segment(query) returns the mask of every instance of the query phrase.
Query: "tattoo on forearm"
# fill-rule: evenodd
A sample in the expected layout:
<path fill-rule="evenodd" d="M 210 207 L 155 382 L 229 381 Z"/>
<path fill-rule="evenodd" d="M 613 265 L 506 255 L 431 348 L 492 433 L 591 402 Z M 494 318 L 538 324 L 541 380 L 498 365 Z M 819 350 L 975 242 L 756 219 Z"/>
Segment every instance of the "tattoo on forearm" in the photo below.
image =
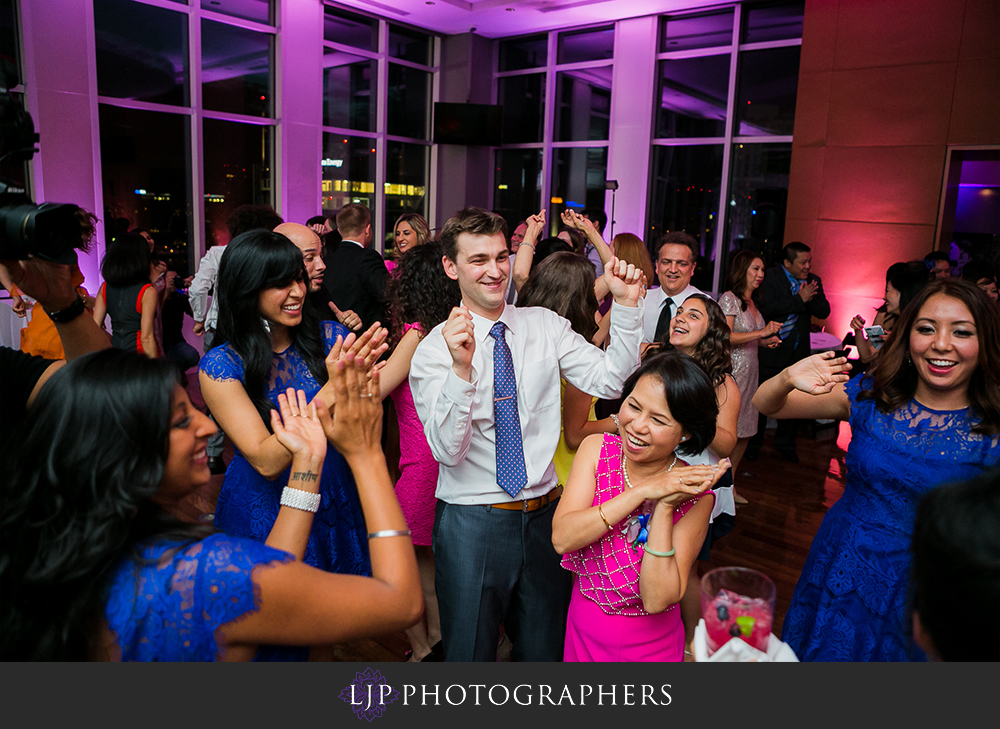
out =
<path fill-rule="evenodd" d="M 310 471 L 305 472 L 293 472 L 291 476 L 291 481 L 314 482 L 318 479 L 318 475 Z"/>

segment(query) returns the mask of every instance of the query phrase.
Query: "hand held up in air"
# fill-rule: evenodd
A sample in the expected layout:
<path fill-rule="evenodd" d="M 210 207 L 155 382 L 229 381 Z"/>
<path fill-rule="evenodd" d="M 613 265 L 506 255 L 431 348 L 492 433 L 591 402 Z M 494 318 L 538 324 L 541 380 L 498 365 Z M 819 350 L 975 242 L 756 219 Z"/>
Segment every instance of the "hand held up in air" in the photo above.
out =
<path fill-rule="evenodd" d="M 278 441 L 293 455 L 293 459 L 302 458 L 321 464 L 325 457 L 327 448 L 327 442 L 323 421 L 329 421 L 330 417 L 328 411 L 323 407 L 317 409 L 315 401 L 308 404 L 304 390 L 296 390 L 289 388 L 286 392 L 278 395 L 279 410 L 271 410 L 271 421 L 272 429 Z M 318 482 L 314 485 L 318 488 Z"/>
<path fill-rule="evenodd" d="M 789 383 L 793 388 L 808 394 L 817 395 L 831 392 L 837 385 L 848 381 L 850 376 L 846 372 L 852 368 L 846 357 L 837 357 L 833 351 L 827 351 L 803 359 L 789 367 L 783 372 Z"/>
<path fill-rule="evenodd" d="M 366 366 L 363 359 L 351 353 L 347 354 L 334 365 L 330 381 L 335 394 L 337 406 L 331 419 L 327 419 L 323 426 L 327 438 L 354 468 L 357 460 L 369 458 L 374 453 L 381 453 L 381 429 L 382 413 L 379 372 Z"/>
<path fill-rule="evenodd" d="M 456 375 L 467 382 L 471 380 L 472 361 L 475 348 L 474 326 L 471 314 L 465 306 L 453 308 L 443 329 L 442 333 L 452 358 L 452 368 Z"/>
<path fill-rule="evenodd" d="M 526 230 L 521 245 L 528 245 L 532 250 L 545 226 L 545 210 L 543 209 L 536 214 L 529 216 L 526 220 Z"/>
<path fill-rule="evenodd" d="M 642 270 L 627 262 L 612 256 L 611 260 L 604 270 L 604 280 L 617 303 L 630 307 L 636 307 L 639 299 L 642 295 Z"/>

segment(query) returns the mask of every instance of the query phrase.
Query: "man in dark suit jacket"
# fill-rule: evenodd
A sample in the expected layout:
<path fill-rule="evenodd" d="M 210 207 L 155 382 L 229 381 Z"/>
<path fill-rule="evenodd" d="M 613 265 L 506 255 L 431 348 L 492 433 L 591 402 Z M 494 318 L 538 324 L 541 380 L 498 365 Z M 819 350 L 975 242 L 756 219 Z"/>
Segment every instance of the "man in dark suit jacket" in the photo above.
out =
<path fill-rule="evenodd" d="M 380 254 L 369 247 L 372 238 L 370 213 L 367 207 L 359 204 L 351 203 L 344 206 L 336 216 L 337 228 L 343 239 L 334 249 L 327 252 L 323 284 L 332 301 L 341 312 L 351 311 L 361 319 L 360 331 L 364 331 L 377 321 L 388 328 L 384 295 L 389 276 L 384 260 Z"/>
<path fill-rule="evenodd" d="M 788 366 L 810 355 L 810 325 L 812 317 L 823 319 L 830 315 L 830 306 L 824 294 L 820 277 L 810 273 L 812 260 L 811 249 L 802 242 L 791 242 L 784 247 L 782 264 L 767 270 L 759 291 L 759 310 L 765 321 L 785 322 L 778 335 L 782 342 L 777 348 L 758 347 L 759 377 L 761 383 L 775 376 Z M 797 420 L 779 420 L 775 440 L 775 447 L 784 459 L 794 463 L 798 461 L 795 443 Z M 755 460 L 763 443 L 767 417 L 760 415 L 757 434 L 750 439 L 747 452 L 747 460 Z"/>

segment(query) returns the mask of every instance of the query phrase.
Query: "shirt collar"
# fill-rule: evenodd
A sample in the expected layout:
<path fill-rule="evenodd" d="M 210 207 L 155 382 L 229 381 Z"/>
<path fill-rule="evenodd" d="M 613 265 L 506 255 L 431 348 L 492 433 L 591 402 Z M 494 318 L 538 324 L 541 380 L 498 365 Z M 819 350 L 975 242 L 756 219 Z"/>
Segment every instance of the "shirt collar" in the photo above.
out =
<path fill-rule="evenodd" d="M 504 308 L 499 318 L 495 321 L 481 316 L 469 310 L 473 320 L 475 337 L 480 342 L 484 342 L 489 335 L 492 328 L 497 321 L 503 322 L 509 330 L 516 330 L 518 320 L 517 317 L 516 308 L 512 305 L 505 303 Z"/>
<path fill-rule="evenodd" d="M 364 245 L 360 242 L 355 240 L 349 239 L 343 239 L 342 243 L 343 242 L 347 243 L 351 243 L 358 246 L 359 247 L 364 248 Z"/>
<path fill-rule="evenodd" d="M 790 283 L 794 286 L 799 286 L 804 282 L 798 279 L 791 275 L 788 269 L 782 265 L 781 269 Z"/>

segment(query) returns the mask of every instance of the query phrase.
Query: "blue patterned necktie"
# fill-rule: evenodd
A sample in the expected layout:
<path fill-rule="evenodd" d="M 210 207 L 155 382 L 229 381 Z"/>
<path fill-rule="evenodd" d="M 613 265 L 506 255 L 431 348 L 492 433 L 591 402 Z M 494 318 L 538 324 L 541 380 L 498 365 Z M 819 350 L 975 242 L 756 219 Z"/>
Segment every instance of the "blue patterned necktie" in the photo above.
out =
<path fill-rule="evenodd" d="M 515 374 L 510 350 L 505 341 L 505 324 L 497 321 L 491 329 L 490 334 L 495 340 L 493 352 L 494 360 L 494 410 L 497 484 L 506 492 L 515 497 L 527 483 L 527 479 L 517 401 Z"/>
<path fill-rule="evenodd" d="M 792 333 L 798 318 L 797 314 L 791 313 L 782 325 L 778 333 L 779 338 L 783 341 Z M 797 279 L 791 279 L 790 285 L 792 296 L 797 294 L 803 282 Z"/>

